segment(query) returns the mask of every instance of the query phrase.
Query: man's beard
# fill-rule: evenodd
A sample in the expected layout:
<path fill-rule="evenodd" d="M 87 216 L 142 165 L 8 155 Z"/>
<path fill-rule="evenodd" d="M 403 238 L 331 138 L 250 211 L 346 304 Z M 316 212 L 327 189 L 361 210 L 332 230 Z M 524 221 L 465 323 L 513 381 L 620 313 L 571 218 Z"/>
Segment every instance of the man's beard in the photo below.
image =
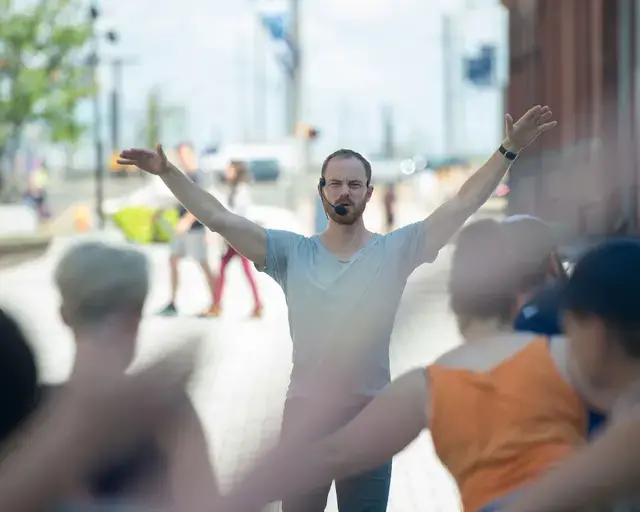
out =
<path fill-rule="evenodd" d="M 347 211 L 346 215 L 338 215 L 334 209 L 323 200 L 323 206 L 324 210 L 331 220 L 340 225 L 352 225 L 359 219 L 360 219 L 366 207 L 366 201 L 362 200 L 360 204 L 353 204 L 345 205 Z"/>

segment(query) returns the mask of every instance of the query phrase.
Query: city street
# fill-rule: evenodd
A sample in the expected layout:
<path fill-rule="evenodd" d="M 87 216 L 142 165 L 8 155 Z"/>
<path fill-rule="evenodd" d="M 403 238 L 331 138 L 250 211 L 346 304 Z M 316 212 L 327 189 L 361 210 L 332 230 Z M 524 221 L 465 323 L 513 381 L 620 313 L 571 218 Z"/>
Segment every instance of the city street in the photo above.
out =
<path fill-rule="evenodd" d="M 554 251 L 569 273 L 586 250 L 603 241 L 640 237 L 640 162 L 634 142 L 640 130 L 640 3 L 607 1 L 577 1 L 510 0 L 408 1 L 223 2 L 195 0 L 162 4 L 149 0 L 72 3 L 64 0 L 8 3 L 0 23 L 0 48 L 13 50 L 1 57 L 0 126 L 0 307 L 15 314 L 31 336 L 43 383 L 65 382 L 76 352 L 71 334 L 61 319 L 53 273 L 63 253 L 74 244 L 94 239 L 138 249 L 149 259 L 150 284 L 132 370 L 143 367 L 196 336 L 203 340 L 198 367 L 188 391 L 203 422 L 220 483 L 226 489 L 278 439 L 292 362 L 287 303 L 277 283 L 254 269 L 264 311 L 254 319 L 256 287 L 239 257 L 228 262 L 220 316 L 200 318 L 212 305 L 211 289 L 198 261 L 180 262 L 180 286 L 175 303 L 168 304 L 171 292 L 170 245 L 145 242 L 170 239 L 185 228 L 177 195 L 209 228 L 226 233 L 221 207 L 265 228 L 294 231 L 308 237 L 327 228 L 329 211 L 342 213 L 345 190 L 374 190 L 362 216 L 367 229 L 380 234 L 426 218 L 444 203 L 434 217 L 490 196 L 468 222 L 519 215 L 536 216 L 547 225 Z M 459 232 L 453 234 L 434 262 L 416 269 L 406 283 L 389 346 L 392 378 L 425 367 L 462 342 L 448 292 L 448 277 Z M 454 512 L 461 509 L 457 487 L 436 456 L 430 432 L 425 431 L 394 460 L 388 512 Z M 348 364 L 350 353 L 367 362 L 354 337 L 330 334 L 363 326 L 355 313 L 346 322 L 325 313 L 320 298 L 307 294 L 302 300 L 323 322 L 316 329 L 321 354 L 309 354 L 328 378 L 320 380 L 329 391 L 360 370 Z M 208 261 L 216 273 L 227 246 L 218 234 L 207 231 Z M 365 281 L 385 282 L 365 271 L 360 277 L 351 272 L 352 288 L 366 294 Z M 337 304 L 350 301 L 327 281 L 325 296 Z M 441 227 L 426 221 L 424 235 L 432 241 Z M 366 186 L 355 181 L 361 163 L 368 174 Z M 356 311 L 376 320 L 376 305 Z M 338 512 L 334 488 L 326 510 Z M 167 160 L 186 174 L 165 173 Z M 188 30 L 173 38 L 176 22 Z M 468 267 L 481 266 L 479 253 Z M 470 422 L 464 414 L 452 424 Z M 403 421 L 390 413 L 394 427 Z M 430 419 L 440 449 L 438 429 Z"/>
<path fill-rule="evenodd" d="M 259 320 L 248 319 L 252 306 L 250 293 L 238 263 L 231 263 L 223 316 L 219 319 L 197 319 L 194 315 L 208 304 L 208 296 L 198 268 L 191 262 L 183 262 L 183 285 L 177 302 L 183 316 L 171 319 L 152 316 L 167 298 L 169 283 L 167 246 L 143 247 L 151 260 L 153 286 L 141 334 L 138 363 L 144 363 L 178 343 L 186 331 L 205 332 L 207 341 L 201 357 L 201 367 L 193 387 L 193 398 L 210 434 L 211 446 L 223 483 L 229 484 L 235 474 L 249 463 L 277 434 L 290 368 L 291 349 L 284 298 L 277 285 L 264 275 L 259 275 L 259 285 L 265 299 L 265 317 Z M 61 252 L 69 244 L 83 238 L 58 239 L 45 258 L 0 272 L 0 304 L 18 312 L 32 331 L 44 379 L 48 381 L 61 381 L 68 373 L 73 350 L 69 334 L 57 316 L 58 301 L 52 283 L 52 270 Z M 445 249 L 436 263 L 418 269 L 407 287 L 397 319 L 391 350 L 393 375 L 397 375 L 412 367 L 424 365 L 458 342 L 455 324 L 447 309 L 445 286 L 450 250 Z M 423 435 L 394 461 L 394 472 L 389 510 L 393 512 L 457 510 L 457 495 L 449 476 L 436 460 L 428 433 Z M 399 222 L 403 224 L 423 216 L 422 210 L 407 205 L 398 209 Z M 372 202 L 366 218 L 371 228 L 378 230 L 382 213 L 379 202 Z M 99 237 L 119 241 L 119 235 L 110 233 Z M 331 496 L 328 510 L 335 511 L 335 499 Z"/>

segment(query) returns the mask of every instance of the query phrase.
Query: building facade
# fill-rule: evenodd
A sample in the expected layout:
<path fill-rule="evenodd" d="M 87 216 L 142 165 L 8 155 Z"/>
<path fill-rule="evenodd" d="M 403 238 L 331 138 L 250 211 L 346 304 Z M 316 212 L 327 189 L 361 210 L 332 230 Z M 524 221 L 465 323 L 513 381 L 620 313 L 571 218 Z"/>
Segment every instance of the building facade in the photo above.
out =
<path fill-rule="evenodd" d="M 599 235 L 616 231 L 635 232 L 638 227 L 638 161 L 637 127 L 639 118 L 640 81 L 635 78 L 640 71 L 640 35 L 636 29 L 640 23 L 640 5 L 634 0 L 502 0 L 509 11 L 509 83 L 507 93 L 508 111 L 518 116 L 533 104 L 549 104 L 560 124 L 554 132 L 540 138 L 515 165 L 511 174 L 511 196 L 508 208 L 513 212 L 527 212 L 562 223 L 577 233 Z"/>

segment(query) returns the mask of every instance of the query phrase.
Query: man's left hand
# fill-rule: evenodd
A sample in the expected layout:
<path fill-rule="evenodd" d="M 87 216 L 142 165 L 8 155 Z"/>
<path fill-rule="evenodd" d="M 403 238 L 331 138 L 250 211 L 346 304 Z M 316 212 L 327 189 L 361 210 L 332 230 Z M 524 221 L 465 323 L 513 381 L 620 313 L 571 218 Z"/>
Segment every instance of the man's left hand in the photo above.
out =
<path fill-rule="evenodd" d="M 522 117 L 514 123 L 513 119 L 508 113 L 505 117 L 506 133 L 506 138 L 502 145 L 508 150 L 517 153 L 532 143 L 540 134 L 553 128 L 557 125 L 557 121 L 553 120 L 553 114 L 551 110 L 548 106 L 536 106 L 531 109 Z"/>

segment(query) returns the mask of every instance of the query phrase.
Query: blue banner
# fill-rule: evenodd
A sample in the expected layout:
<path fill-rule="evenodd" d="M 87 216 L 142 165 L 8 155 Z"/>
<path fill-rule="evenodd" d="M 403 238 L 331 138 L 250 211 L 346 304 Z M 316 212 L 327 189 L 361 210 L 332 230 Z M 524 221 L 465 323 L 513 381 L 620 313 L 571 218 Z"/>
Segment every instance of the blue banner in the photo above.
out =
<path fill-rule="evenodd" d="M 253 0 L 257 14 L 262 24 L 269 34 L 274 46 L 274 51 L 276 58 L 280 63 L 288 76 L 292 76 L 298 64 L 298 49 L 292 40 L 291 35 L 291 21 L 286 2 L 279 0 Z"/>

